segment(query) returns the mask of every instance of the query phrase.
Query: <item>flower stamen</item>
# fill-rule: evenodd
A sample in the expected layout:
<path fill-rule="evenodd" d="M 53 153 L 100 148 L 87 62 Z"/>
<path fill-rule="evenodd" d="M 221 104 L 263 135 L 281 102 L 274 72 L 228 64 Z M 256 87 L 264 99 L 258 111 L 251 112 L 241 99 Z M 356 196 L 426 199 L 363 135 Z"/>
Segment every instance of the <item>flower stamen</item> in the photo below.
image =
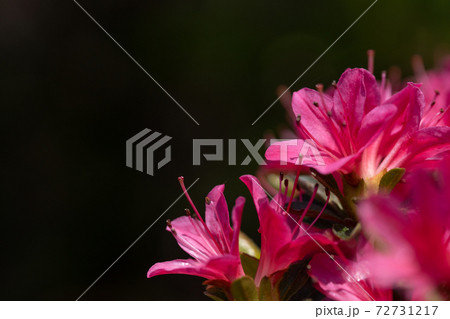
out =
<path fill-rule="evenodd" d="M 300 173 L 300 169 L 298 169 L 296 175 L 294 183 L 292 189 L 290 198 L 286 212 L 287 211 L 289 214 L 290 210 L 294 196 L 296 189 L 296 188 L 299 178 Z"/>
<path fill-rule="evenodd" d="M 184 183 L 184 178 L 185 177 L 181 176 L 177 178 L 183 191 L 191 206 L 194 210 L 198 218 L 204 227 L 206 231 L 213 241 L 216 246 L 219 250 L 219 251 L 223 253 L 223 249 L 222 248 L 217 242 L 215 238 L 210 231 L 205 222 L 201 216 L 193 202 L 188 193 Z"/>
<path fill-rule="evenodd" d="M 339 132 L 338 134 L 338 129 L 335 124 L 335 123 L 332 118 L 332 111 L 328 109 L 325 103 L 324 95 L 323 90 L 323 85 L 321 84 L 317 84 L 316 87 L 320 95 L 322 105 L 323 104 L 324 108 L 319 108 L 319 109 L 324 117 L 325 118 L 327 118 L 328 124 L 329 124 L 331 129 L 331 133 L 335 141 L 337 141 L 340 149 L 343 154 L 347 154 L 345 148 L 342 143 L 341 140 Z M 333 87 L 337 88 L 335 81 Z M 324 113 L 326 110 L 326 114 Z"/>
<path fill-rule="evenodd" d="M 203 219 L 199 213 L 191 198 L 188 193 L 184 183 L 184 178 L 185 177 L 181 176 L 177 178 L 179 179 L 178 180 L 183 191 L 183 192 L 185 195 L 190 204 L 200 221 L 204 224 L 204 220 Z"/>
<path fill-rule="evenodd" d="M 313 192 L 310 199 L 301 216 L 299 220 L 299 224 L 301 224 L 306 215 L 309 210 L 316 195 L 319 187 L 319 184 L 315 184 Z"/>
<path fill-rule="evenodd" d="M 330 191 L 327 187 L 325 190 L 327 198 L 325 203 L 322 209 L 311 224 L 309 226 L 306 230 L 306 232 L 316 223 L 324 211 L 328 204 L 330 199 Z"/>

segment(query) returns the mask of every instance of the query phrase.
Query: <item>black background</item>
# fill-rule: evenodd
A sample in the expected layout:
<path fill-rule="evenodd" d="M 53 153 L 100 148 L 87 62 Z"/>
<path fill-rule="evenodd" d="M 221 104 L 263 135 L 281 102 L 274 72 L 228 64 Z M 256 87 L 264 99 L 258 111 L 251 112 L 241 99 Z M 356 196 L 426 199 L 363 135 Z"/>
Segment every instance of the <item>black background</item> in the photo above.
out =
<path fill-rule="evenodd" d="M 73 1 L 6 0 L 0 3 L 0 67 L 2 148 L 1 235 L 1 300 L 75 300 L 181 193 L 176 177 L 184 174 L 187 186 L 200 177 L 190 194 L 202 212 L 204 197 L 214 185 L 226 183 L 226 193 L 230 207 L 239 194 L 248 197 L 242 228 L 256 240 L 257 218 L 247 191 L 237 179 L 242 174 L 255 172 L 258 165 L 228 167 L 226 163 L 212 162 L 192 167 L 192 138 L 247 138 L 255 142 L 269 130 L 277 131 L 285 120 L 284 112 L 278 103 L 252 127 L 251 123 L 276 99 L 276 86 L 292 83 L 373 1 L 275 1 L 261 0 L 195 1 L 79 0 L 81 4 L 199 122 L 199 127 L 99 29 Z M 435 56 L 448 49 L 450 30 L 450 4 L 446 1 L 379 0 L 293 88 L 297 90 L 321 82 L 329 85 L 348 67 L 363 67 L 367 66 L 366 49 L 376 49 L 376 74 L 393 65 L 400 66 L 406 76 L 411 76 L 410 57 L 417 52 L 422 55 L 428 67 L 433 66 Z M 165 228 L 165 219 L 180 216 L 189 203 L 183 198 L 83 296 L 83 300 L 205 300 L 200 278 L 184 276 L 163 276 L 146 280 L 146 271 L 154 262 L 186 257 Z M 125 167 L 125 140 L 147 127 L 172 137 L 172 161 L 152 177 Z"/>

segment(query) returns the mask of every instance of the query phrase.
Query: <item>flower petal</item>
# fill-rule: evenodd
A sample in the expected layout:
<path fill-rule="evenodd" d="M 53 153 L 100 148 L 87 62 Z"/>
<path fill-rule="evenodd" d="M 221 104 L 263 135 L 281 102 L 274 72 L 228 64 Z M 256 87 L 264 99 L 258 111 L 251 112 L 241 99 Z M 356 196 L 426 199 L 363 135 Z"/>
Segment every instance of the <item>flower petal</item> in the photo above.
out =
<path fill-rule="evenodd" d="M 337 119 L 339 123 L 348 122 L 352 136 L 357 136 L 358 131 L 361 126 L 361 122 L 365 114 L 371 111 L 376 106 L 380 104 L 380 95 L 375 77 L 365 69 L 356 68 L 354 69 L 347 69 L 341 76 L 337 84 L 337 88 L 334 92 L 333 97 L 333 114 Z"/>
<path fill-rule="evenodd" d="M 418 166 L 427 167 L 427 161 L 431 161 L 441 160 L 439 154 L 450 152 L 450 127 L 440 126 L 438 127 L 431 127 L 422 129 L 416 132 L 408 139 L 398 146 L 398 151 L 388 164 L 388 169 L 395 167 L 401 167 L 410 168 Z"/>
<path fill-rule="evenodd" d="M 253 198 L 257 211 L 259 211 L 261 208 L 269 203 L 269 199 L 268 199 L 267 195 L 256 177 L 251 175 L 244 175 L 240 177 L 240 179 L 246 185 L 250 192 Z"/>
<path fill-rule="evenodd" d="M 191 256 L 198 260 L 205 260 L 212 256 L 220 254 L 220 252 L 215 243 L 204 227 L 204 226 L 198 219 L 186 216 L 181 216 L 172 221 L 171 224 L 175 232 L 174 236 L 181 248 Z M 172 229 L 167 228 L 168 232 Z"/>
<path fill-rule="evenodd" d="M 326 148 L 336 153 L 340 153 L 335 136 L 338 136 L 332 133 L 330 125 L 330 120 L 327 114 L 331 111 L 332 101 L 326 94 L 321 97 L 317 91 L 311 89 L 305 88 L 293 94 L 292 106 L 295 116 L 301 116 L 300 125 L 297 125 L 300 135 L 306 139 L 313 137 L 318 146 Z"/>
<path fill-rule="evenodd" d="M 236 200 L 235 205 L 233 208 L 232 214 L 233 226 L 233 237 L 231 243 L 231 254 L 239 256 L 239 236 L 241 225 L 242 215 L 244 207 L 245 202 L 245 198 L 243 197 L 238 197 Z"/>
<path fill-rule="evenodd" d="M 223 193 L 224 191 L 224 185 L 218 185 L 212 189 L 208 196 L 209 201 L 205 204 L 205 222 L 208 228 L 211 233 L 215 238 L 216 242 L 221 246 L 222 251 L 228 252 L 230 249 L 230 243 L 232 234 L 232 230 L 230 226 L 229 213 L 228 207 Z"/>
<path fill-rule="evenodd" d="M 258 215 L 260 223 L 259 231 L 261 234 L 261 256 L 258 269 L 255 277 L 255 281 L 257 285 L 264 276 L 268 276 L 277 271 L 286 267 L 282 264 L 282 268 L 279 267 L 277 257 L 277 252 L 292 239 L 291 230 L 286 221 L 287 216 L 282 213 L 281 208 L 279 213 L 276 211 L 267 203 L 258 209 Z"/>
<path fill-rule="evenodd" d="M 334 256 L 335 262 L 327 254 L 321 253 L 314 256 L 310 263 L 310 274 L 312 278 L 316 280 L 321 291 L 328 297 L 334 300 L 343 301 L 370 301 L 374 299 L 379 301 L 384 300 L 392 300 L 392 292 L 389 290 L 382 290 L 373 288 L 368 282 L 370 279 L 367 269 L 367 265 L 350 261 L 344 261 L 340 256 Z M 337 264 L 341 265 L 340 268 Z M 345 269 L 344 271 L 341 267 Z"/>
<path fill-rule="evenodd" d="M 405 136 L 419 129 L 421 119 L 423 114 L 423 110 L 425 105 L 423 93 L 419 90 L 420 85 L 412 83 L 408 83 L 406 87 L 386 101 L 385 104 L 394 104 L 398 109 L 396 117 L 396 126 L 393 127 L 392 135 L 396 134 L 400 136 Z"/>
<path fill-rule="evenodd" d="M 228 254 L 219 257 L 210 259 L 207 263 L 206 266 L 207 269 L 211 269 L 218 273 L 222 274 L 224 276 L 231 282 L 245 275 L 241 264 L 240 255 L 232 255 Z"/>
<path fill-rule="evenodd" d="M 158 275 L 171 274 L 179 274 L 192 275 L 202 277 L 208 279 L 228 279 L 220 272 L 218 272 L 205 266 L 205 264 L 191 259 L 178 259 L 170 261 L 157 263 L 152 266 L 149 270 L 147 274 L 147 279 Z"/>
<path fill-rule="evenodd" d="M 277 142 L 270 145 L 265 154 L 266 159 L 273 165 L 277 165 L 282 169 L 288 169 L 297 170 L 303 166 L 315 168 L 322 174 L 329 174 L 339 169 L 357 157 L 359 155 L 351 155 L 347 157 L 338 158 L 332 156 L 328 153 L 318 150 L 315 146 L 304 140 L 297 139 L 287 141 Z"/>
<path fill-rule="evenodd" d="M 322 251 L 329 248 L 333 245 L 333 240 L 322 234 L 309 231 L 308 234 L 304 233 L 304 234 L 294 240 L 288 241 L 282 248 L 278 250 L 275 260 L 276 260 L 276 271 L 281 270 L 286 268 L 293 263 L 304 259 Z"/>
<path fill-rule="evenodd" d="M 356 141 L 356 145 L 358 149 L 364 149 L 373 142 L 388 125 L 390 120 L 393 118 L 397 111 L 397 107 L 392 104 L 383 104 L 385 105 L 378 106 L 374 108 L 368 113 L 364 117 L 362 120 L 360 129 Z"/>

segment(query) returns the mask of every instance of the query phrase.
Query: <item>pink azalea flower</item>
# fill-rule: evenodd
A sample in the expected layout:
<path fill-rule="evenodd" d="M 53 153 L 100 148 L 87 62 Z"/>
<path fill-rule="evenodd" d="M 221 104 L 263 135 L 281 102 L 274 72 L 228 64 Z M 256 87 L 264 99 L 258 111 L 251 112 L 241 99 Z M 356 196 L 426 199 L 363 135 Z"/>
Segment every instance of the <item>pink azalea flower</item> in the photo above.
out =
<path fill-rule="evenodd" d="M 450 111 L 448 111 L 450 107 L 450 57 L 444 58 L 441 68 L 430 71 L 426 71 L 423 65 L 422 59 L 417 55 L 413 60 L 413 64 L 415 71 L 417 81 L 423 84 L 421 88 L 425 98 L 425 105 L 423 117 L 421 121 L 421 127 L 440 126 L 450 126 Z"/>
<path fill-rule="evenodd" d="M 205 221 L 201 216 L 187 193 L 182 176 L 179 179 L 184 192 L 194 211 L 197 218 L 193 217 L 187 209 L 187 215 L 168 222 L 167 230 L 171 232 L 181 248 L 194 259 L 179 259 L 171 261 L 157 263 L 150 268 L 147 275 L 148 278 L 164 274 L 183 274 L 199 276 L 208 279 L 222 280 L 228 283 L 245 275 L 240 261 L 239 248 L 239 234 L 243 209 L 245 201 L 244 197 L 238 197 L 232 212 L 233 230 L 230 226 L 228 207 L 224 195 L 224 185 L 220 185 L 213 188 L 206 198 Z"/>
<path fill-rule="evenodd" d="M 285 270 L 293 263 L 304 259 L 321 250 L 321 247 L 327 247 L 334 244 L 331 236 L 313 229 L 310 231 L 307 225 L 302 223 L 303 219 L 309 208 L 311 200 L 301 217 L 293 220 L 286 213 L 289 209 L 285 210 L 286 196 L 280 193 L 274 197 L 272 201 L 269 200 L 264 190 L 256 177 L 249 175 L 245 175 L 240 178 L 246 185 L 249 189 L 254 201 L 258 215 L 260 224 L 259 232 L 261 233 L 261 255 L 257 272 L 255 278 L 256 285 L 258 285 L 263 277 L 269 277 Z M 302 224 L 302 229 L 298 226 Z"/>
<path fill-rule="evenodd" d="M 310 275 L 316 283 L 316 286 L 324 295 L 333 300 L 344 301 L 383 301 L 392 300 L 392 290 L 378 287 L 371 276 L 369 262 L 365 255 L 372 250 L 371 246 L 366 243 L 359 246 L 353 260 L 348 258 L 338 249 L 332 260 L 329 255 L 322 253 L 317 254 L 313 257 L 308 266 Z"/>
<path fill-rule="evenodd" d="M 401 91 L 381 102 L 381 92 L 374 76 L 364 69 L 348 69 L 341 77 L 330 95 L 323 93 L 322 87 L 318 86 L 319 91 L 303 89 L 293 94 L 292 108 L 297 120 L 297 130 L 300 140 L 274 143 L 266 150 L 266 157 L 269 162 L 278 163 L 281 168 L 285 162 L 290 169 L 298 169 L 299 165 L 311 167 L 323 174 L 338 172 L 344 175 L 351 175 L 351 180 L 363 179 L 368 180 L 387 170 L 398 167 L 408 168 L 423 165 L 425 161 L 435 159 L 442 153 L 450 150 L 450 127 L 432 127 L 419 129 L 424 107 L 423 95 L 417 85 L 410 83 Z M 306 140 L 321 156 L 304 154 Z"/>
<path fill-rule="evenodd" d="M 379 250 L 371 255 L 370 261 L 371 270 L 376 280 L 382 285 L 402 287 L 408 290 L 412 298 L 417 300 L 441 298 L 450 299 L 450 205 L 448 201 L 450 197 L 450 161 L 446 160 L 442 166 L 440 176 L 428 171 L 420 170 L 411 175 L 411 190 L 406 200 L 407 206 L 401 204 L 397 198 L 382 196 L 374 196 L 360 205 L 359 213 L 363 227 L 370 238 L 374 239 Z"/>

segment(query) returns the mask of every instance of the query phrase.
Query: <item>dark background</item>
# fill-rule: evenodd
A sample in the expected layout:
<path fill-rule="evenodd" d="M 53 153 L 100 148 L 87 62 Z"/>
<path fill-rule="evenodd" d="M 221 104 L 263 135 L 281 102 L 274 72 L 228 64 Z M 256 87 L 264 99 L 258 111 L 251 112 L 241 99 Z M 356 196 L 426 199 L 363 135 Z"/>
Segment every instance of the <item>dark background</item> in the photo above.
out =
<path fill-rule="evenodd" d="M 1 300 L 75 300 L 181 193 L 177 179 L 178 175 L 185 175 L 187 186 L 200 177 L 190 194 L 203 213 L 204 197 L 214 185 L 225 183 L 230 207 L 238 195 L 250 196 L 237 178 L 244 173 L 254 173 L 257 168 L 255 162 L 247 167 L 228 167 L 226 163 L 210 162 L 198 167 L 192 167 L 192 138 L 248 138 L 255 142 L 269 129 L 276 130 L 285 122 L 284 112 L 278 103 L 255 125 L 250 125 L 276 98 L 277 85 L 291 83 L 373 2 L 364 0 L 324 1 L 236 1 L 193 1 L 83 0 L 79 1 L 120 44 L 185 107 L 201 125 L 195 124 L 87 17 L 73 1 L 8 0 L 0 2 L 0 66 L 2 150 L 1 231 Z M 422 55 L 428 67 L 433 67 L 435 54 L 446 50 L 450 34 L 450 3 L 446 1 L 381 0 L 294 86 L 295 90 L 321 82 L 329 85 L 348 67 L 363 67 L 367 66 L 366 49 L 376 49 L 376 75 L 393 65 L 400 66 L 405 76 L 411 75 L 410 57 L 417 53 Z M 84 296 L 83 300 L 204 300 L 200 278 L 176 275 L 146 279 L 146 271 L 154 262 L 186 257 L 165 228 L 165 219 L 180 216 L 189 203 L 183 198 Z M 125 167 L 125 141 L 145 127 L 172 136 L 172 161 L 152 177 Z M 248 200 L 242 228 L 256 240 L 257 219 L 252 203 Z"/>

